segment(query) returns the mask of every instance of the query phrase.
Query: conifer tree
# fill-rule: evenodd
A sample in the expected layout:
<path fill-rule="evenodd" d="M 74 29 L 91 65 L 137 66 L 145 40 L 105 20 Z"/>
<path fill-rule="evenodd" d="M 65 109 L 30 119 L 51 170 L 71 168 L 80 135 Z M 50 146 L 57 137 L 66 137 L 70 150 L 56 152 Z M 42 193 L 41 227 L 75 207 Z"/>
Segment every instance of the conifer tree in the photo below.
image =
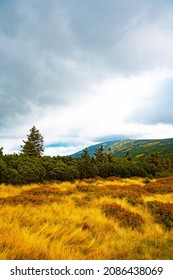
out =
<path fill-rule="evenodd" d="M 81 157 L 81 158 L 85 160 L 85 161 L 90 163 L 91 161 L 91 157 L 89 153 L 87 148 L 85 148 Z"/>
<path fill-rule="evenodd" d="M 3 156 L 3 147 L 1 147 L 0 150 L 0 156 Z"/>
<path fill-rule="evenodd" d="M 99 145 L 101 146 L 97 148 L 95 154 L 95 158 L 97 162 L 103 162 L 105 158 L 104 150 L 103 145 Z"/>
<path fill-rule="evenodd" d="M 34 125 L 30 130 L 30 134 L 28 135 L 27 136 L 27 141 L 23 140 L 24 144 L 24 145 L 20 147 L 22 148 L 21 152 L 26 155 L 33 157 L 39 157 L 43 154 L 44 150 L 43 143 L 44 143 L 43 136 L 40 134 L 39 129 L 38 131 Z"/>
<path fill-rule="evenodd" d="M 79 170 L 80 172 L 81 178 L 92 178 L 96 176 L 97 174 L 97 169 L 95 165 L 93 160 L 90 155 L 87 148 L 85 149 L 84 150 L 80 160 Z"/>

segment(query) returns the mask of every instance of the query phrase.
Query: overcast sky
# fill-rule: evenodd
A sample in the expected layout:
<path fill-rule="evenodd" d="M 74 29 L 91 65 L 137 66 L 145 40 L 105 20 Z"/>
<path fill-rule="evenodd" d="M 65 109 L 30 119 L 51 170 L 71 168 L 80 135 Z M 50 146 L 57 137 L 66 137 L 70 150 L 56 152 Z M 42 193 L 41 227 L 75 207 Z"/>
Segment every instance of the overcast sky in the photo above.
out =
<path fill-rule="evenodd" d="M 92 144 L 119 138 L 173 138 L 173 0 L 48 0 L 0 0 L 0 147 L 4 147 L 4 153 L 20 152 L 20 146 L 34 124 L 44 137 L 46 155 L 68 155 Z"/>

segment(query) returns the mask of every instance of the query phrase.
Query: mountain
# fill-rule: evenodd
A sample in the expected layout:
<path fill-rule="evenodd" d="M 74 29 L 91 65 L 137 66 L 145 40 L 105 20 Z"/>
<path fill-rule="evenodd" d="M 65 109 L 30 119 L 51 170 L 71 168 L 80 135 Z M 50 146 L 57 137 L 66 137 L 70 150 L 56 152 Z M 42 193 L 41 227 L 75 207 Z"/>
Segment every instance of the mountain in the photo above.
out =
<path fill-rule="evenodd" d="M 163 157 L 170 158 L 173 162 L 173 138 L 169 138 L 171 139 L 151 139 L 144 139 L 140 140 L 134 139 L 118 140 L 105 142 L 91 146 L 87 148 L 89 153 L 93 158 L 95 153 L 95 152 L 98 147 L 103 146 L 105 152 L 112 155 L 120 157 L 125 157 L 128 150 L 132 157 L 140 157 L 156 152 L 160 152 L 160 153 Z M 83 150 L 71 155 L 72 158 L 78 158 L 82 156 L 83 152 Z"/>
<path fill-rule="evenodd" d="M 95 152 L 97 148 L 98 148 L 102 145 L 104 149 L 105 153 L 106 152 L 110 149 L 109 148 L 114 146 L 123 141 L 121 140 L 114 140 L 112 141 L 103 142 L 98 144 L 97 144 L 87 147 L 89 153 L 93 158 L 95 153 Z M 75 153 L 71 155 L 69 155 L 73 158 L 78 158 L 82 156 L 84 150 L 82 150 L 80 151 Z"/>

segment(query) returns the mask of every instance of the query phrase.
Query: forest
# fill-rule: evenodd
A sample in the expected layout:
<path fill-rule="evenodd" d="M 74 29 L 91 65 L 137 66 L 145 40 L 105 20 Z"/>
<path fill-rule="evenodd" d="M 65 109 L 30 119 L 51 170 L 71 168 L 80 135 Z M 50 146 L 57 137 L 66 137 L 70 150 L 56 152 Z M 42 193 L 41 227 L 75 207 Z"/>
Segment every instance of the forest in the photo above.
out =
<path fill-rule="evenodd" d="M 141 158 L 136 158 L 131 156 L 128 150 L 124 158 L 113 156 L 105 152 L 102 145 L 99 146 L 96 151 L 94 157 L 91 157 L 87 149 L 84 150 L 82 156 L 79 158 L 73 158 L 69 156 L 43 156 L 44 148 L 44 142 L 43 137 L 35 126 L 30 129 L 30 133 L 27 137 L 26 141 L 23 140 L 24 144 L 19 154 L 8 154 L 3 155 L 3 148 L 0 149 L 0 183 L 19 185 L 31 183 L 37 183 L 59 181 L 73 181 L 77 179 L 84 179 L 97 177 L 106 178 L 113 176 L 124 178 L 137 177 L 147 177 L 150 179 L 154 177 L 160 177 L 171 176 L 173 172 L 171 159 L 167 158 L 163 158 L 159 152 L 152 153 Z"/>

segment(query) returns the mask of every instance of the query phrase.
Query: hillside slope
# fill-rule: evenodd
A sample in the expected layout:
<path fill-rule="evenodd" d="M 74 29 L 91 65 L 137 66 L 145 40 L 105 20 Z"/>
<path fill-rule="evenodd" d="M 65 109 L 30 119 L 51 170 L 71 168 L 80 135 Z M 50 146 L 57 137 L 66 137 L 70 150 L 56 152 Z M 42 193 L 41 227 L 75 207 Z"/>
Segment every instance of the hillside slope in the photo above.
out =
<path fill-rule="evenodd" d="M 173 161 L 173 138 L 169 138 L 171 139 L 157 139 L 159 140 L 153 139 L 155 140 L 147 139 L 138 140 L 132 139 L 122 140 L 118 140 L 106 142 L 91 146 L 87 148 L 90 155 L 93 157 L 97 148 L 103 145 L 104 150 L 105 152 L 115 156 L 121 157 L 125 157 L 125 156 L 128 150 L 130 154 L 133 157 L 141 157 L 145 155 L 147 155 L 154 152 L 158 152 L 165 157 L 169 158 Z M 83 154 L 83 150 L 71 155 L 71 157 L 75 158 L 79 158 Z"/>

